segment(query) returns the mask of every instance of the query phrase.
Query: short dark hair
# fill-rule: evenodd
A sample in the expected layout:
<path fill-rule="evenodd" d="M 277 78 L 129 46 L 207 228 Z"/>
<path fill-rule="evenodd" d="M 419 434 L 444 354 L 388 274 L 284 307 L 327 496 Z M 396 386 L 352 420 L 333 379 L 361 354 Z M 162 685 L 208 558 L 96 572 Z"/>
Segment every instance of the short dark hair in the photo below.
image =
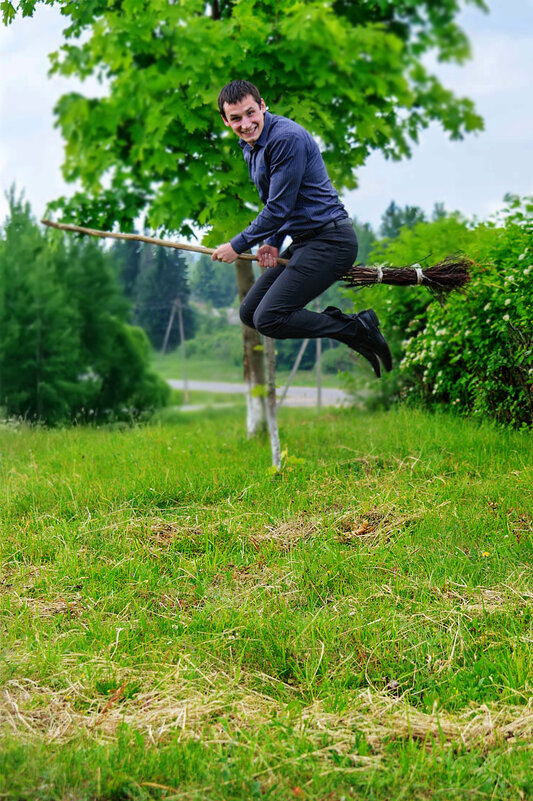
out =
<path fill-rule="evenodd" d="M 248 81 L 244 80 L 234 80 L 223 87 L 218 96 L 218 105 L 221 115 L 226 119 L 224 108 L 224 103 L 235 104 L 243 99 L 250 94 L 260 107 L 261 101 L 261 96 L 259 91 L 255 85 Z"/>

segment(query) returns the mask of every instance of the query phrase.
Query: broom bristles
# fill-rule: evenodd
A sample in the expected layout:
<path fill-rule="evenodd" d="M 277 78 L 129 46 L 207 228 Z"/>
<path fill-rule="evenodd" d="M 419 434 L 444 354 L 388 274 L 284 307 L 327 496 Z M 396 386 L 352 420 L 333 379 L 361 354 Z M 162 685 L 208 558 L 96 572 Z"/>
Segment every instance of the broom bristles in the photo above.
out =
<path fill-rule="evenodd" d="M 399 286 L 422 285 L 439 293 L 446 293 L 464 287 L 470 279 L 470 268 L 473 261 L 464 255 L 457 254 L 450 256 L 430 267 L 422 268 L 419 264 L 403 268 L 362 266 L 354 265 L 343 277 L 347 287 L 371 285 L 381 283 Z"/>

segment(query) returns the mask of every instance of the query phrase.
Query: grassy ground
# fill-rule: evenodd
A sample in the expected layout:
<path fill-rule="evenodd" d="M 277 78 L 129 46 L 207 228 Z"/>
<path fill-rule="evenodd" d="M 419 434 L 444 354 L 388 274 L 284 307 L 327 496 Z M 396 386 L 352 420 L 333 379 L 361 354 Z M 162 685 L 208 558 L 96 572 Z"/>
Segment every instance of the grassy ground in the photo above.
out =
<path fill-rule="evenodd" d="M 533 704 L 533 615 L 531 484 L 531 440 L 525 435 L 405 410 L 373 415 L 344 411 L 322 414 L 284 409 L 281 418 L 282 441 L 288 452 L 281 474 L 270 477 L 268 444 L 244 440 L 242 410 L 194 414 L 140 429 L 0 430 L 1 584 L 0 798 L 36 800 L 233 799 L 525 799 L 532 796 Z"/>
<path fill-rule="evenodd" d="M 245 407 L 246 403 L 245 393 L 216 393 L 204 391 L 188 390 L 188 394 L 185 398 L 185 391 L 172 389 L 169 403 L 170 411 L 167 409 L 159 414 L 160 420 L 167 416 L 174 417 L 174 410 L 172 407 L 185 405 L 199 405 L 206 406 L 231 405 Z"/>
<path fill-rule="evenodd" d="M 243 383 L 243 370 L 242 365 L 235 365 L 228 361 L 197 359 L 187 359 L 187 375 L 190 380 L 217 381 Z M 165 379 L 183 379 L 182 361 L 179 349 L 164 356 L 154 352 L 153 359 L 153 365 L 156 371 Z M 314 370 L 299 370 L 292 383 L 299 386 L 316 386 L 316 376 Z M 324 373 L 322 380 L 323 386 L 335 388 L 339 386 L 339 379 L 337 375 Z M 289 374 L 288 370 L 284 371 L 280 370 L 276 372 L 277 385 L 281 388 L 285 385 Z"/>

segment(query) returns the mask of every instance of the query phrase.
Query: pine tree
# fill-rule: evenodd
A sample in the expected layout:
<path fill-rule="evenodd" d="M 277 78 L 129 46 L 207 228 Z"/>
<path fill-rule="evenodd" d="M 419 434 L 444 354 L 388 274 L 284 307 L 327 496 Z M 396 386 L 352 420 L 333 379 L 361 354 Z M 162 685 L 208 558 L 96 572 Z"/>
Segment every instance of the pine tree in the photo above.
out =
<path fill-rule="evenodd" d="M 393 239 L 397 237 L 403 227 L 411 228 L 420 222 L 424 222 L 426 218 L 423 211 L 420 207 L 407 205 L 402 209 L 392 200 L 382 216 L 382 220 L 380 228 L 380 233 L 383 238 L 388 238 Z"/>
<path fill-rule="evenodd" d="M 147 263 L 143 268 L 138 280 L 135 319 L 146 332 L 154 348 L 161 349 L 175 300 L 179 298 L 182 304 L 185 339 L 190 338 L 194 332 L 194 317 L 188 302 L 190 292 L 188 283 L 186 262 L 179 252 L 161 247 L 154 250 L 146 249 Z M 170 350 L 180 343 L 179 325 L 172 326 L 168 344 Z"/>
<path fill-rule="evenodd" d="M 13 190 L 9 197 L 10 215 L 5 225 L 0 247 L 0 403 L 9 415 L 16 415 L 31 420 L 39 419 L 54 422 L 69 416 L 73 410 L 83 405 L 85 386 L 78 378 L 83 369 L 79 331 L 79 317 L 76 305 L 72 303 L 59 269 L 65 255 L 65 249 L 61 241 L 56 241 L 54 251 L 47 247 L 46 241 L 31 217 L 29 204 L 16 199 Z"/>
<path fill-rule="evenodd" d="M 356 232 L 358 243 L 357 263 L 363 265 L 367 264 L 372 247 L 376 239 L 376 235 L 370 223 L 360 223 L 354 216 L 353 221 L 354 228 Z"/>
<path fill-rule="evenodd" d="M 110 250 L 110 254 L 114 269 L 117 275 L 124 294 L 127 299 L 133 302 L 135 297 L 137 281 L 140 273 L 142 256 L 143 244 L 135 241 L 125 241 L 115 240 Z"/>
<path fill-rule="evenodd" d="M 191 284 L 191 292 L 194 298 L 201 303 L 210 303 L 215 305 L 215 300 L 217 295 L 216 284 L 215 263 L 207 256 L 201 256 L 196 263 Z"/>
<path fill-rule="evenodd" d="M 56 231 L 43 233 L 31 216 L 30 206 L 12 192 L 9 197 L 10 213 L 0 237 L 0 404 L 6 413 L 53 424 L 62 420 L 107 418 L 125 413 L 130 416 L 163 404 L 168 396 L 168 386 L 150 370 L 149 343 L 143 331 L 125 324 L 128 306 L 120 291 L 108 254 L 95 241 L 66 239 Z"/>

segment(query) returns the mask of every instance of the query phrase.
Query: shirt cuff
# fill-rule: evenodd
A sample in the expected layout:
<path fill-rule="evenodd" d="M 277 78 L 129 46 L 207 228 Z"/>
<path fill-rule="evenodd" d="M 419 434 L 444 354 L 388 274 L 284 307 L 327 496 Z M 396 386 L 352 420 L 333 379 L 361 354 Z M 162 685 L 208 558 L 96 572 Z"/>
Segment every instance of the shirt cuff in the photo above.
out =
<path fill-rule="evenodd" d="M 231 239 L 230 243 L 235 252 L 241 254 L 245 252 L 250 246 L 248 242 L 241 232 Z"/>

